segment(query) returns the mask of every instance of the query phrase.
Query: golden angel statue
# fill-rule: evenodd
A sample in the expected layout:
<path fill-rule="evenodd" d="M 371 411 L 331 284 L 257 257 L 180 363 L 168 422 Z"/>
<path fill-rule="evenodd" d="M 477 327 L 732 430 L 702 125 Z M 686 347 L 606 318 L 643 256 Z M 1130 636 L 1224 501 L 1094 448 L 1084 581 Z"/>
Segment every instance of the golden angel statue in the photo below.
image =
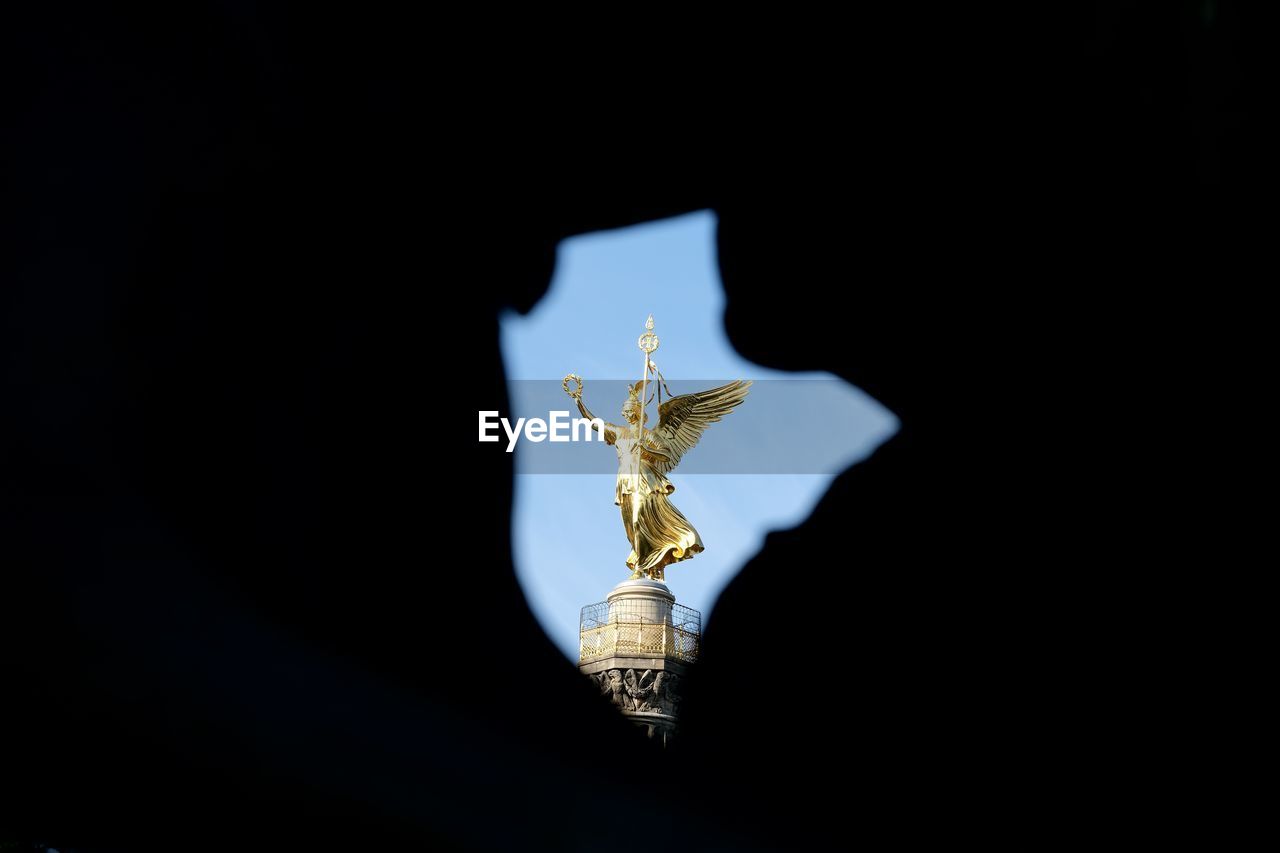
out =
<path fill-rule="evenodd" d="M 650 332 L 641 337 L 640 348 L 646 352 L 644 378 L 630 387 L 622 411 L 626 424 L 603 423 L 603 439 L 615 448 L 619 464 L 615 492 L 615 504 L 620 507 L 623 524 L 632 549 L 626 561 L 633 579 L 643 577 L 662 582 L 667 565 L 690 558 L 704 550 L 699 534 L 669 499 L 676 487 L 666 478 L 687 451 L 696 445 L 708 426 L 718 421 L 746 398 L 751 381 L 740 380 L 700 392 L 672 397 L 664 403 L 659 399 L 665 382 L 648 356 L 657 348 L 657 337 Z M 657 427 L 648 429 L 645 395 L 650 369 L 657 375 L 659 402 Z M 572 374 L 565 378 L 564 389 L 575 401 L 583 418 L 596 420 L 582 400 L 582 380 Z M 576 381 L 576 388 L 569 388 L 570 379 Z M 646 327 L 652 330 L 652 317 Z"/>

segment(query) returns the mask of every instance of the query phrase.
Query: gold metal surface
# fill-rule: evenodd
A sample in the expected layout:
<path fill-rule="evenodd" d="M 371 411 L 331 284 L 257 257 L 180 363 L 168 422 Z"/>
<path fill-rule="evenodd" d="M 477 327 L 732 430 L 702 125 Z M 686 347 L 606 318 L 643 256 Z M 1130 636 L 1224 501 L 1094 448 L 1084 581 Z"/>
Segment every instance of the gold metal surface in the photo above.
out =
<path fill-rule="evenodd" d="M 625 562 L 635 578 L 643 577 L 662 581 L 668 564 L 689 559 L 704 549 L 698 533 L 668 498 L 676 489 L 667 477 L 687 451 L 696 445 L 709 424 L 719 421 L 746 398 L 751 381 L 739 380 L 700 392 L 672 397 L 664 403 L 660 400 L 665 382 L 649 356 L 658 346 L 651 314 L 639 342 L 645 361 L 641 380 L 631 386 L 622 409 L 626 424 L 605 423 L 603 430 L 604 441 L 614 446 L 619 463 L 615 491 L 615 505 L 620 507 L 624 529 L 633 549 Z M 572 397 L 584 418 L 595 419 L 583 401 L 582 380 L 570 373 L 563 382 L 564 391 Z M 651 369 L 655 375 L 659 419 L 656 428 L 646 428 L 649 378 Z M 570 380 L 576 381 L 576 387 L 570 389 Z"/>

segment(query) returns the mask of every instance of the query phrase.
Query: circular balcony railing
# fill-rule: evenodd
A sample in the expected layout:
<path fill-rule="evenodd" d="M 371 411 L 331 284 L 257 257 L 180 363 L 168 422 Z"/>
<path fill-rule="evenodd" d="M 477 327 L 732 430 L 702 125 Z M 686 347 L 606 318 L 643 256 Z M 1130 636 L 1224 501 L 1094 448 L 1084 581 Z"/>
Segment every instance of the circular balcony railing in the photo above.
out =
<path fill-rule="evenodd" d="M 670 605 L 669 611 L 661 613 L 661 621 L 655 618 L 652 606 L 623 601 L 593 603 L 582 609 L 580 620 L 580 664 L 611 657 L 662 657 L 687 662 L 696 661 L 700 642 L 701 616 L 697 610 L 676 604 Z"/>

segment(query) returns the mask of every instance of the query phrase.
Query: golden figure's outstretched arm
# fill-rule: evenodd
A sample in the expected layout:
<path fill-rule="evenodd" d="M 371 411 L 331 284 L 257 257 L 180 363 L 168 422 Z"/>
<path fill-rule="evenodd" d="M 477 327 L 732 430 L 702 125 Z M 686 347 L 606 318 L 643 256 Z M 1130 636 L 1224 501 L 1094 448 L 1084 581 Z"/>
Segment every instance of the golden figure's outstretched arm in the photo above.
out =
<path fill-rule="evenodd" d="M 596 417 L 587 409 L 582 399 L 581 385 L 575 390 L 570 390 L 566 384 L 566 392 L 574 399 L 578 409 L 584 418 L 595 421 Z M 605 423 L 602 433 L 607 444 L 613 445 L 616 441 L 618 433 L 622 428 L 617 425 L 606 422 Z"/>

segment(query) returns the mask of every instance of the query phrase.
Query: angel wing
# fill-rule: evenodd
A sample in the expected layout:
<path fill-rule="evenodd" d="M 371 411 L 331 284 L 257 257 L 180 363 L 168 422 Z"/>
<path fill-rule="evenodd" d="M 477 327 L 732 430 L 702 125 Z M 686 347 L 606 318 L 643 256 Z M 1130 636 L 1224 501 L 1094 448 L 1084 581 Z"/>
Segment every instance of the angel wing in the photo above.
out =
<path fill-rule="evenodd" d="M 649 455 L 649 460 L 664 476 L 676 467 L 684 453 L 696 445 L 702 434 L 711 423 L 717 422 L 744 400 L 752 381 L 738 380 L 704 391 L 673 397 L 659 407 L 659 422 L 653 433 L 657 453 Z"/>

